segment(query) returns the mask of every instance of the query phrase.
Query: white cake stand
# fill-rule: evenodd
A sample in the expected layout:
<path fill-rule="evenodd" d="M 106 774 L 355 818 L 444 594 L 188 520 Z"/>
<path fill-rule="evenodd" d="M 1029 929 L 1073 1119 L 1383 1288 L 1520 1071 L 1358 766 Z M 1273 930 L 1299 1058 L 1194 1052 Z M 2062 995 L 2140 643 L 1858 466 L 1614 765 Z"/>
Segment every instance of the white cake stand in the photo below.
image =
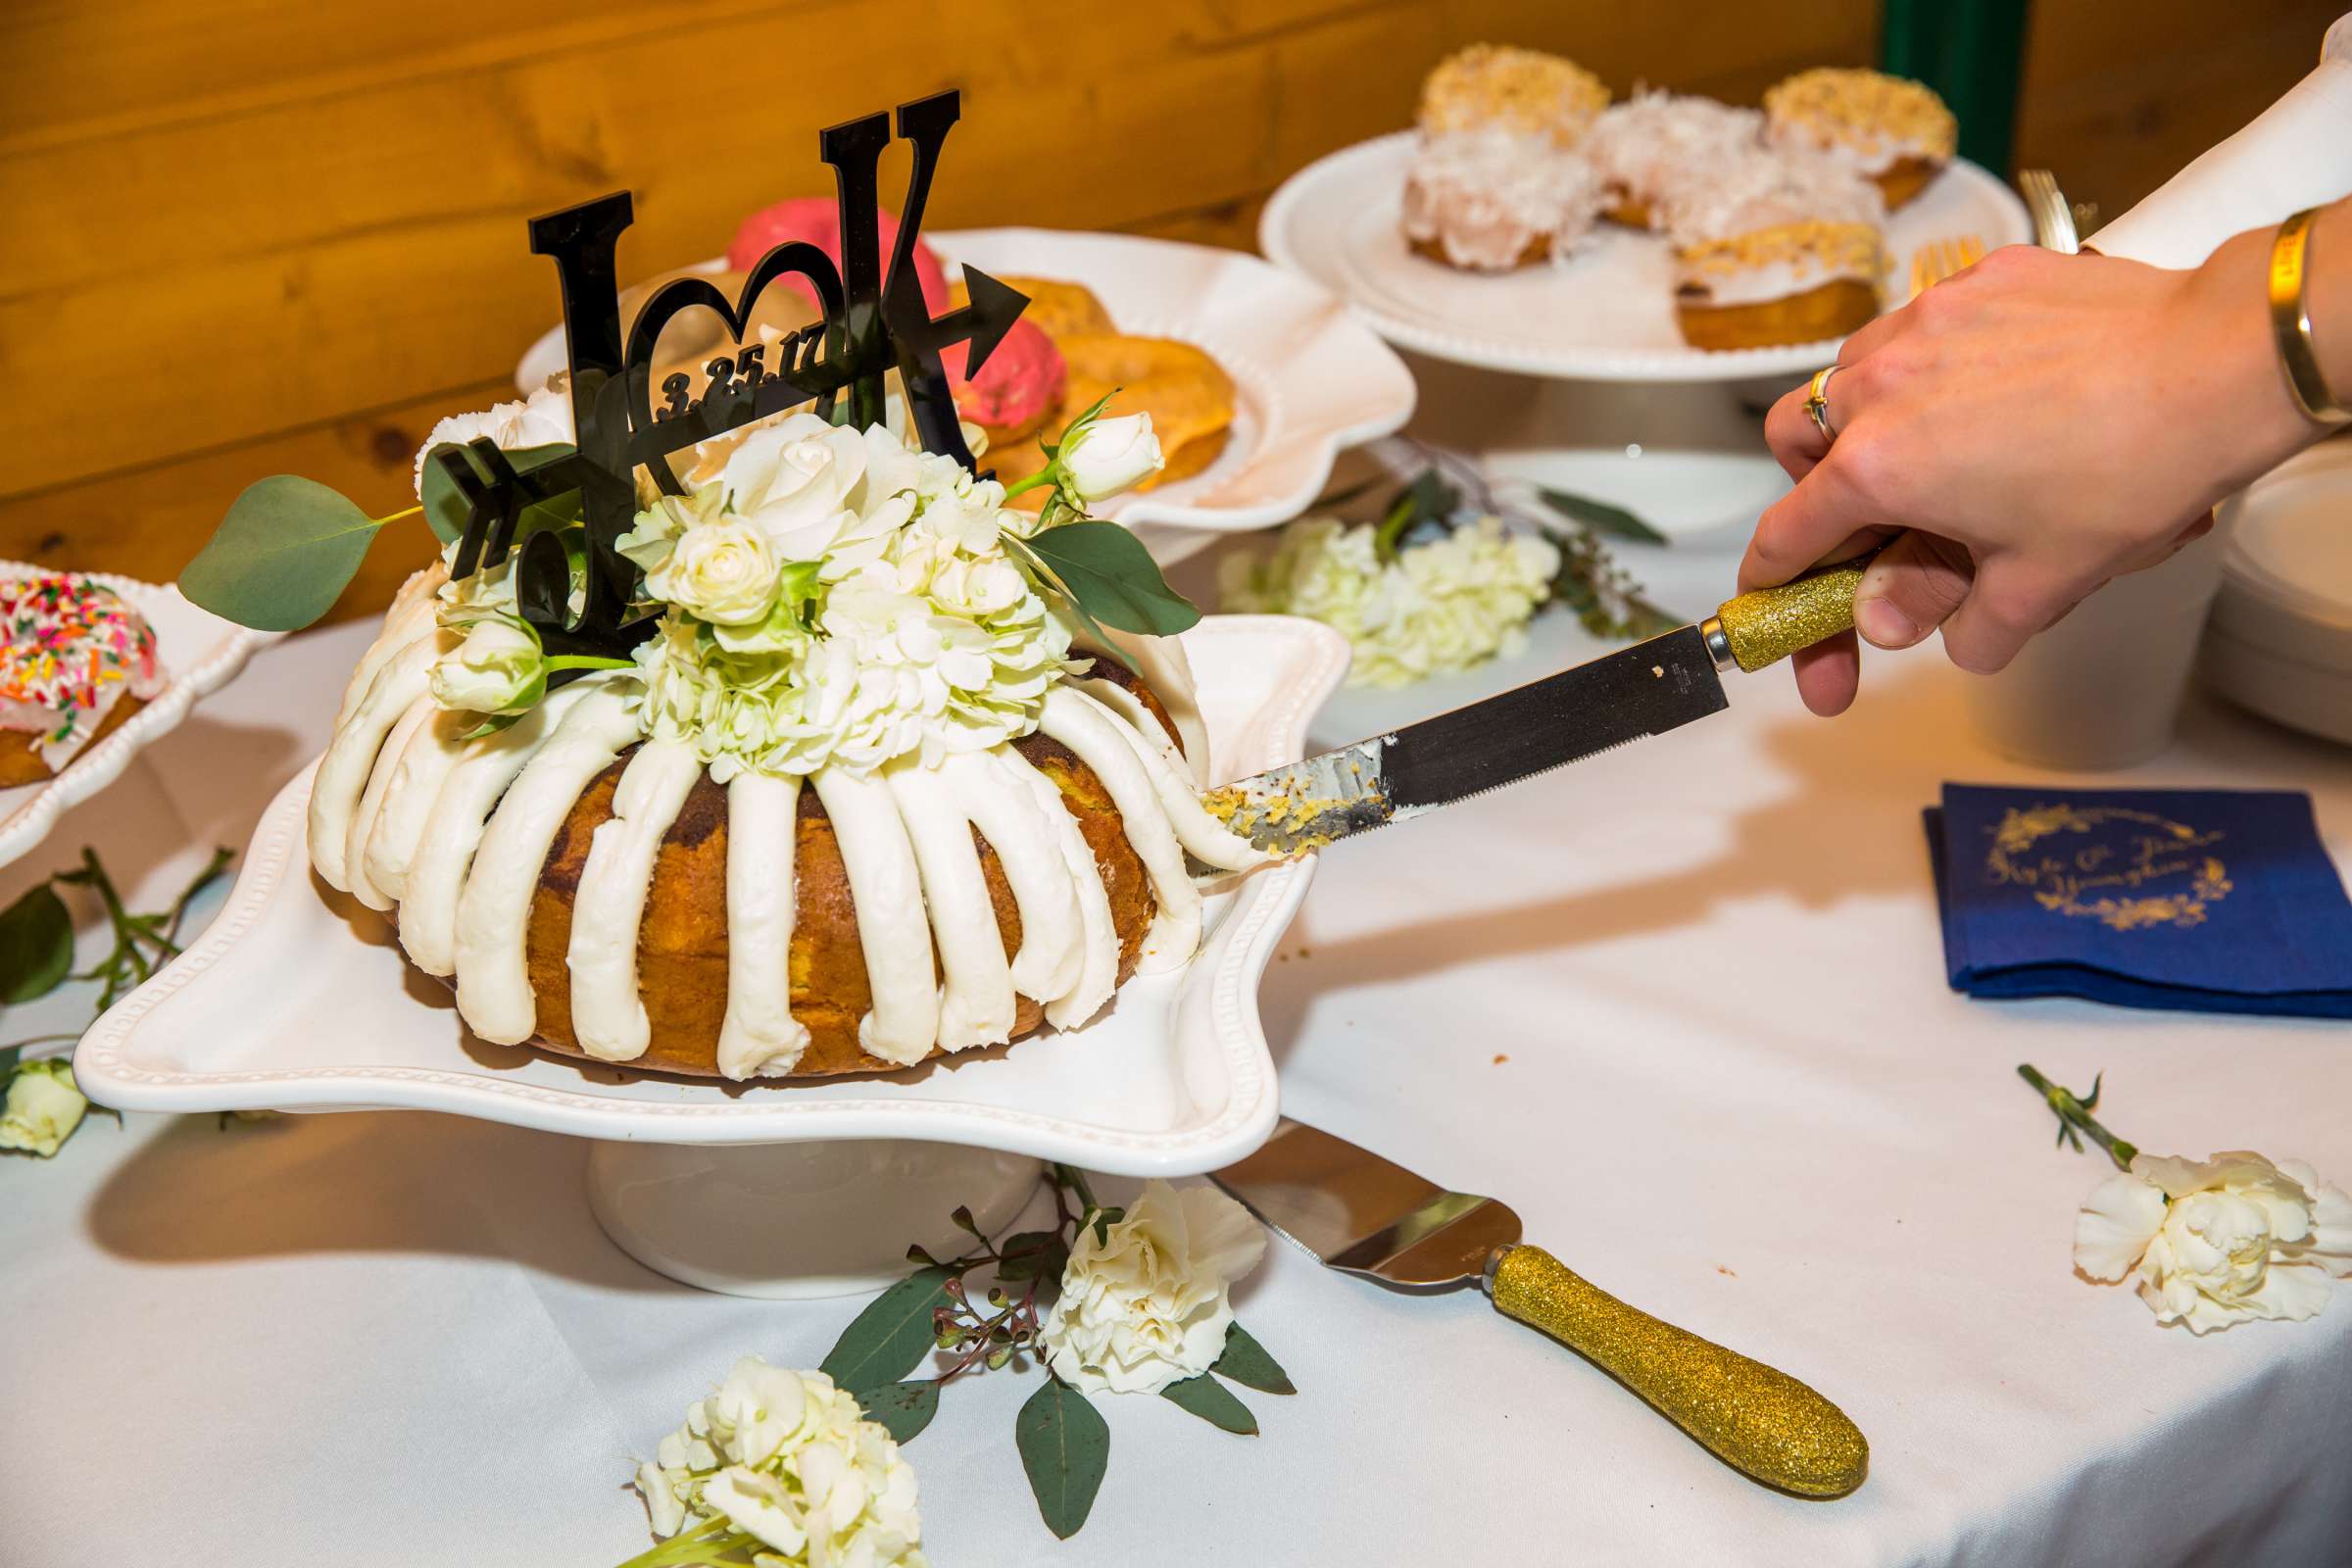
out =
<path fill-rule="evenodd" d="M 75 1053 L 76 1077 L 101 1104 L 182 1114 L 256 1107 L 301 1112 L 380 1108 L 438 1110 L 592 1139 L 588 1195 L 599 1221 L 623 1250 L 669 1277 L 718 1292 L 770 1298 L 870 1291 L 902 1273 L 910 1242 L 944 1255 L 958 1250 L 949 1212 L 962 1203 L 987 1230 L 1008 1223 L 1033 1193 L 1041 1159 L 1136 1177 L 1198 1174 L 1242 1158 L 1267 1137 L 1278 1113 L 1275 1074 L 1255 1005 L 1258 980 L 1312 878 L 1311 858 L 1236 878 L 1209 898 L 1202 951 L 1185 969 L 1135 978 L 1091 1025 L 892 1074 L 802 1086 L 718 1084 L 635 1073 L 482 1042 L 465 1030 L 445 988 L 408 966 L 382 918 L 329 892 L 310 873 L 303 844 L 310 774 L 288 783 L 261 820 L 222 912 L 181 957 L 97 1020 Z M 1309 722 L 1346 672 L 1348 645 L 1325 626 L 1281 616 L 1215 616 L 1186 634 L 1217 778 L 1239 777 L 1300 757 Z"/>

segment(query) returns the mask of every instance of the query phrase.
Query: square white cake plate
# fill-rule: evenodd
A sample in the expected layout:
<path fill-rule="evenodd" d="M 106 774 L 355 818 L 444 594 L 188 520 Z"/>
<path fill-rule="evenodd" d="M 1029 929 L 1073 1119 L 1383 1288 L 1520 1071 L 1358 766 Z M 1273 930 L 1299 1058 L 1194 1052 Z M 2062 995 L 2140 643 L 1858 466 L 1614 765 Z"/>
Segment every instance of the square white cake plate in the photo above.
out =
<path fill-rule="evenodd" d="M 172 585 L 156 585 L 113 573 L 76 573 L 114 591 L 139 611 L 156 634 L 158 658 L 169 680 L 164 690 L 103 739 L 85 748 L 48 780 L 0 790 L 0 865 L 8 864 L 38 846 L 67 809 L 95 795 L 122 775 L 141 749 L 178 726 L 200 700 L 225 685 L 242 670 L 254 653 L 283 635 L 241 627 L 193 605 Z M 0 580 L 54 573 L 59 568 L 19 562 L 0 562 Z"/>
<path fill-rule="evenodd" d="M 382 918 L 328 891 L 311 875 L 304 840 L 309 772 L 288 783 L 261 820 L 222 912 L 178 959 L 97 1020 L 74 1057 L 83 1090 L 109 1107 L 169 1112 L 410 1108 L 449 1112 L 594 1139 L 589 1183 L 600 1220 L 627 1250 L 676 1278 L 740 1294 L 808 1295 L 867 1288 L 901 1268 L 908 1241 L 956 1250 L 944 1217 L 960 1201 L 986 1225 L 1018 1212 L 1042 1158 L 1137 1177 L 1198 1174 L 1233 1162 L 1261 1145 L 1277 1119 L 1276 1075 L 1257 1012 L 1257 982 L 1312 879 L 1311 857 L 1243 875 L 1209 898 L 1201 953 L 1181 971 L 1134 977 L 1092 1024 L 891 1074 L 815 1083 L 728 1085 L 639 1073 L 477 1040 L 464 1028 L 445 986 L 409 968 Z M 1270 616 L 1211 616 L 1186 634 L 1217 779 L 1232 779 L 1299 758 L 1311 718 L 1343 679 L 1349 651 L 1340 635 L 1311 621 Z"/>

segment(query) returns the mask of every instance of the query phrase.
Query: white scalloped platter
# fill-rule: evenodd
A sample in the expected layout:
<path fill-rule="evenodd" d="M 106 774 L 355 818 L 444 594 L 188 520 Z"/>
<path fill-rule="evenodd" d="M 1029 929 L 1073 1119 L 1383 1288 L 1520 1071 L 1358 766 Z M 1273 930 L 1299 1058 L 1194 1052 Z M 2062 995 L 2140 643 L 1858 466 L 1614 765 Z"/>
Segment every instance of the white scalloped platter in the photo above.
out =
<path fill-rule="evenodd" d="M 477 1040 L 465 1031 L 444 987 L 408 968 L 381 918 L 326 891 L 310 872 L 303 839 L 309 773 L 288 784 L 262 818 L 222 913 L 182 957 L 100 1018 L 75 1051 L 75 1074 L 101 1104 L 142 1110 L 413 1108 L 445 1111 L 569 1135 L 671 1144 L 753 1144 L 838 1139 L 912 1139 L 977 1146 L 1136 1175 L 1196 1174 L 1233 1161 L 1261 1144 L 1276 1120 L 1276 1075 L 1256 1009 L 1258 979 L 1307 890 L 1312 858 L 1258 870 L 1211 897 L 1202 953 L 1183 971 L 1133 979 L 1094 1023 L 890 1075 L 815 1083 L 732 1086 L 633 1073 Z M 1218 778 L 1237 777 L 1299 758 L 1312 715 L 1339 685 L 1348 661 L 1345 639 L 1315 622 L 1269 616 L 1214 616 L 1186 634 Z"/>
<path fill-rule="evenodd" d="M 1395 432 L 1414 411 L 1415 382 L 1397 356 L 1325 289 L 1243 252 L 1140 236 L 1015 227 L 943 232 L 924 236 L 951 268 L 967 261 L 990 272 L 1081 282 L 1100 298 L 1122 332 L 1183 340 L 1208 352 L 1233 378 L 1237 391 L 1236 417 L 1225 449 L 1208 468 L 1185 479 L 1105 503 L 1102 512 L 1133 526 L 1243 532 L 1288 521 L 1323 491 L 1338 452 Z M 527 394 L 566 366 L 560 325 L 534 342 L 517 367 L 515 385 Z M 1164 550 L 1152 539 L 1162 559 L 1189 552 Z"/>
<path fill-rule="evenodd" d="M 1400 233 L 1402 187 L 1416 133 L 1408 130 L 1366 141 L 1320 159 L 1281 185 L 1260 216 L 1259 246 L 1271 260 L 1345 298 L 1375 330 L 1401 347 L 1480 368 L 1559 378 L 1647 381 L 1721 380 L 1806 372 L 1832 361 L 1840 340 L 1735 351 L 1700 351 L 1682 342 L 1673 315 L 1671 266 L 1664 239 L 1606 225 L 1573 259 L 1497 275 L 1466 272 L 1411 252 Z M 1886 223 L 1887 250 L 1899 278 L 1908 275 L 1910 258 L 1924 242 L 1974 234 L 1987 250 L 2032 239 L 2024 204 L 1994 174 L 1957 160 Z"/>
<path fill-rule="evenodd" d="M 137 607 L 156 633 L 158 657 L 171 680 L 163 691 L 103 740 L 86 748 L 47 781 L 0 790 L 0 866 L 12 862 L 39 845 L 67 809 L 93 796 L 120 777 L 140 749 L 178 726 L 199 700 L 225 685 L 242 670 L 254 652 L 282 636 L 235 625 L 186 601 L 172 585 L 158 586 L 116 574 L 84 573 Z M 0 578 L 13 579 L 55 572 L 59 567 L 0 561 Z"/>

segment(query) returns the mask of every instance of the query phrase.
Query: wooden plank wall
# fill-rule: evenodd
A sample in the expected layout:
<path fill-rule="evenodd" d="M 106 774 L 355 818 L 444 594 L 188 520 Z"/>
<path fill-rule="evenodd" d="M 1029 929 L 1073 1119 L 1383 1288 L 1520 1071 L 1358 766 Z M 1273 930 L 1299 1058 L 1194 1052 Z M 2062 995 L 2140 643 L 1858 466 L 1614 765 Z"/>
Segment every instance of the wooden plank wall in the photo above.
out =
<path fill-rule="evenodd" d="M 1289 173 L 1331 149 L 1407 123 L 1420 75 L 1446 50 L 1480 37 L 1523 42 L 1578 57 L 1622 90 L 1641 79 L 1747 101 L 1790 69 L 1875 57 L 1876 0 L 1821 0 L 1799 7 L 1576 0 L 1162 0 L 1156 5 L 1054 8 L 1008 0 L 588 0 L 512 13 L 463 0 L 15 0 L 0 9 L 0 556 L 169 578 L 244 482 L 273 471 L 307 472 L 381 513 L 404 504 L 412 454 L 434 418 L 506 396 L 514 358 L 555 316 L 552 271 L 526 251 L 528 216 L 624 185 L 639 197 L 622 263 L 632 276 L 713 254 L 750 208 L 829 188 L 812 146 L 816 126 L 952 84 L 966 95 L 930 221 L 1114 228 L 1249 247 L 1264 197 Z M 2256 24 L 2179 0 L 2141 0 L 2125 29 L 2112 4 L 2042 0 L 2034 28 L 2020 149 L 2117 210 L 2300 74 L 2336 0 L 2265 5 Z M 408 563 L 387 545 L 345 605 L 379 603 Z"/>

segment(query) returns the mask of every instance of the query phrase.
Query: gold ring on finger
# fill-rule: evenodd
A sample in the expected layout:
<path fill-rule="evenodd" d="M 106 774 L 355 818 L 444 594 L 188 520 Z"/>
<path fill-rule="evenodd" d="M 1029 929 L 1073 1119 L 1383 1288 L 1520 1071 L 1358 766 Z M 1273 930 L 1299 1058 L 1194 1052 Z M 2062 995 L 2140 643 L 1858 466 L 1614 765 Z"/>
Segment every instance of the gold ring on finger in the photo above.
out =
<path fill-rule="evenodd" d="M 1826 390 L 1830 379 L 1841 367 L 1834 365 L 1815 373 L 1811 379 L 1804 409 L 1826 445 L 1834 442 L 1837 433 L 1830 423 Z"/>

